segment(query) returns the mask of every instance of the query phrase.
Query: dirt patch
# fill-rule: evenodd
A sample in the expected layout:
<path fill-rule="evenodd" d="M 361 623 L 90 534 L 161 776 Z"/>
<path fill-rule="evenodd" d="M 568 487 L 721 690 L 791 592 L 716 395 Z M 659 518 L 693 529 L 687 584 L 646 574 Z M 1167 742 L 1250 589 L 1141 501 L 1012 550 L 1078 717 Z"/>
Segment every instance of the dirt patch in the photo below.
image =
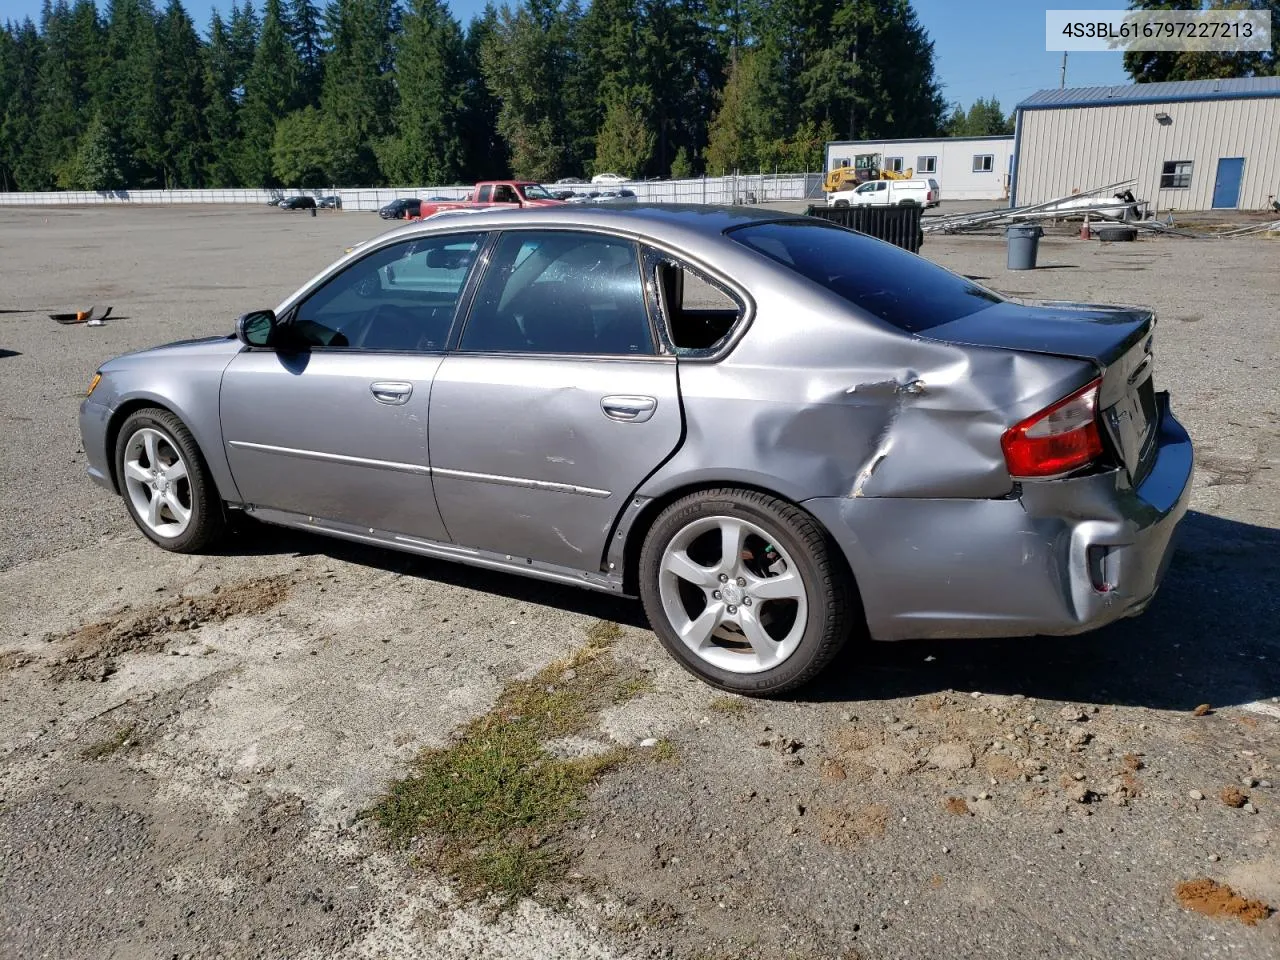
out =
<path fill-rule="evenodd" d="M 83 679 L 101 680 L 115 672 L 115 657 L 128 653 L 155 653 L 164 649 L 172 635 L 223 622 L 234 617 L 260 614 L 278 605 L 288 597 L 291 584 L 289 578 L 281 576 L 263 580 L 243 581 L 224 588 L 215 587 L 209 594 L 179 597 L 136 611 L 125 609 L 106 619 L 46 638 L 51 643 L 67 646 L 65 652 L 51 664 L 50 677 L 56 681 Z"/>
<path fill-rule="evenodd" d="M 415 850 L 421 861 L 445 871 L 470 896 L 499 895 L 508 905 L 535 892 L 543 882 L 564 874 L 572 855 L 564 840 L 565 826 L 578 818 L 590 786 L 603 774 L 628 758 L 623 747 L 607 747 L 586 756 L 560 757 L 547 751 L 549 741 L 588 732 L 597 722 L 600 710 L 631 699 L 647 688 L 643 678 L 619 665 L 608 650 L 619 628 L 588 630 L 589 644 L 568 659 L 550 664 L 530 680 L 509 684 L 490 711 L 468 724 L 450 746 L 425 751 L 414 761 L 411 776 L 393 783 L 371 813 L 393 844 Z"/>
<path fill-rule="evenodd" d="M 845 849 L 853 849 L 866 841 L 883 837 L 891 815 L 890 809 L 883 804 L 873 803 L 858 806 L 826 807 L 817 811 L 817 817 L 819 836 L 823 843 Z"/>
<path fill-rule="evenodd" d="M 1122 761 L 1125 767 L 1130 771 L 1136 772 L 1143 769 L 1145 764 L 1141 756 L 1133 753 L 1127 753 L 1122 756 Z"/>
<path fill-rule="evenodd" d="M 35 658 L 21 651 L 12 650 L 8 651 L 0 652 L 0 672 L 4 672 L 16 670 L 32 662 Z"/>
<path fill-rule="evenodd" d="M 1212 917 L 1225 917 L 1237 919 L 1250 926 L 1268 918 L 1273 911 L 1271 907 L 1261 901 L 1244 898 L 1235 892 L 1231 887 L 1208 878 L 1202 878 L 1179 884 L 1175 892 L 1176 898 L 1184 908 Z"/>
<path fill-rule="evenodd" d="M 945 810 L 949 813 L 954 815 L 961 816 L 970 814 L 970 810 L 965 798 L 952 796 L 946 798 L 943 805 Z"/>
<path fill-rule="evenodd" d="M 1232 808 L 1242 808 L 1248 800 L 1248 796 L 1233 786 L 1227 786 L 1222 789 L 1220 793 L 1221 802 L 1225 805 Z"/>

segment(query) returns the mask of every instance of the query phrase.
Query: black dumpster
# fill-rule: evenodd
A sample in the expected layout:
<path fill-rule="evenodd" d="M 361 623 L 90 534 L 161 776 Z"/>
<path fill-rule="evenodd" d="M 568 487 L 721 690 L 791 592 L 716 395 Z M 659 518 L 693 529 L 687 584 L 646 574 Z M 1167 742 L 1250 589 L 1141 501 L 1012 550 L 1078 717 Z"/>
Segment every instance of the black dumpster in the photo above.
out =
<path fill-rule="evenodd" d="M 917 254 L 923 241 L 921 226 L 922 207 L 915 204 L 901 206 L 845 207 L 810 206 L 806 211 L 806 215 L 821 218 L 898 246 Z"/>

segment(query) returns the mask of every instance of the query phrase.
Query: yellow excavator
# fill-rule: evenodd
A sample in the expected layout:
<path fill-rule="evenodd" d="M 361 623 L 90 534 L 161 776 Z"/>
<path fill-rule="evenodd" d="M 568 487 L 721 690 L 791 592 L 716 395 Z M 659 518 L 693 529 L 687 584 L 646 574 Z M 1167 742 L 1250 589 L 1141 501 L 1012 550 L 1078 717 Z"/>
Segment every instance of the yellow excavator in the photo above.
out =
<path fill-rule="evenodd" d="M 914 171 L 912 167 L 902 172 L 883 168 L 881 153 L 857 155 L 852 166 L 844 165 L 830 171 L 825 175 L 823 190 L 828 193 L 843 190 L 852 189 L 865 182 L 876 180 L 904 180 L 911 179 Z"/>

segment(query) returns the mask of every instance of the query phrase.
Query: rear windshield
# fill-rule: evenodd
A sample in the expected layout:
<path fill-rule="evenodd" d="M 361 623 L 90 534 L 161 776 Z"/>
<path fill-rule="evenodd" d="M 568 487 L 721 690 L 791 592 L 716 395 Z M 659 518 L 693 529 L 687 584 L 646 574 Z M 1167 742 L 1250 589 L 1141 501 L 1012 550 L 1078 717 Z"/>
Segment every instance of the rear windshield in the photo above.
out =
<path fill-rule="evenodd" d="M 793 220 L 744 226 L 727 232 L 730 238 L 791 269 L 878 318 L 906 332 L 920 332 L 986 309 L 1003 298 L 905 250 L 846 229 L 814 220 Z"/>

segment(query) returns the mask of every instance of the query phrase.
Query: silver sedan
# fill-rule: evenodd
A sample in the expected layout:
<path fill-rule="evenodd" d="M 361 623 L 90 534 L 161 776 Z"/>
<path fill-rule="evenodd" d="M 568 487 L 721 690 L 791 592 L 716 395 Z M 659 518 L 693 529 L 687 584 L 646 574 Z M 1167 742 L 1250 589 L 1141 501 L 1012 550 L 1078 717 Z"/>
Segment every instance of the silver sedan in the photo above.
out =
<path fill-rule="evenodd" d="M 681 664 L 713 685 L 747 694 L 780 694 L 814 677 L 850 637 L 882 639 L 1074 634 L 1141 611 L 1154 595 L 1190 492 L 1192 445 L 1154 384 L 1153 315 L 1144 309 L 1013 301 L 897 248 L 818 220 L 760 210 L 642 205 L 445 214 L 391 232 L 355 249 L 272 310 L 246 312 L 230 335 L 157 347 L 103 364 L 79 418 L 92 478 L 120 495 L 143 534 L 165 549 L 196 552 L 214 545 L 237 510 L 266 522 L 642 599 L 654 632 Z"/>

